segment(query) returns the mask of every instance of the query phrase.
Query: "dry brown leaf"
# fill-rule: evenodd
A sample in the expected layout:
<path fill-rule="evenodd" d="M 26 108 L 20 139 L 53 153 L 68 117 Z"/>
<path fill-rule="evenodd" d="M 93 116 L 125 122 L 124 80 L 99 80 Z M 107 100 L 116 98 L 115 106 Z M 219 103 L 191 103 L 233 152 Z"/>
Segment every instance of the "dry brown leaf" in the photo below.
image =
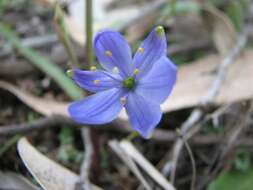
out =
<path fill-rule="evenodd" d="M 192 64 L 186 65 L 180 68 L 178 74 L 178 79 L 177 84 L 171 96 L 167 102 L 162 106 L 165 111 L 169 111 L 198 105 L 201 97 L 205 95 L 210 87 L 216 76 L 215 70 L 220 64 L 222 60 L 222 56 L 213 55 L 204 58 L 197 61 Z M 252 62 L 253 58 L 253 50 L 245 50 L 233 65 L 231 65 L 226 79 L 223 85 L 222 85 L 220 93 L 216 99 L 214 103 L 221 104 L 229 103 L 234 102 L 253 97 L 253 86 L 248 82 L 253 81 L 253 74 L 252 76 L 253 66 Z"/>
<path fill-rule="evenodd" d="M 212 33 L 214 43 L 217 49 L 221 55 L 226 55 L 234 46 L 236 42 L 236 38 L 237 34 L 234 26 L 230 19 L 221 11 L 215 7 L 211 5 L 204 5 L 203 8 L 205 15 L 205 17 L 208 22 L 213 30 Z"/>
<path fill-rule="evenodd" d="M 40 98 L 32 95 L 9 83 L 2 81 L 0 81 L 0 88 L 4 89 L 15 95 L 18 98 L 24 103 L 31 108 L 39 113 L 46 116 L 50 116 L 54 114 L 57 114 L 66 116 L 68 115 L 67 111 L 67 107 L 68 103 L 59 102 L 44 98 Z"/>
<path fill-rule="evenodd" d="M 163 112 L 168 112 L 185 108 L 193 107 L 199 104 L 202 96 L 206 95 L 209 88 L 216 75 L 215 75 L 214 71 L 218 66 L 222 60 L 222 56 L 215 55 L 211 55 L 192 63 L 180 67 L 178 71 L 178 76 L 177 83 L 170 98 L 162 105 Z M 253 49 L 250 50 L 246 50 L 230 68 L 226 80 L 222 86 L 221 91 L 214 103 L 219 104 L 224 104 L 251 98 L 253 97 L 253 87 L 248 81 L 253 81 L 253 77 L 252 73 L 253 69 L 253 64 L 251 63 L 253 59 Z M 36 97 L 28 93 L 21 90 L 12 84 L 0 81 L 0 87 L 12 93 L 34 110 L 44 115 L 49 116 L 53 114 L 68 116 L 67 111 L 67 103 L 63 103 Z M 120 119 L 126 119 L 126 114 L 124 110 L 120 114 Z"/>
<path fill-rule="evenodd" d="M 23 138 L 19 140 L 18 145 L 18 152 L 24 163 L 30 172 L 40 185 L 46 190 L 74 190 L 75 188 L 75 184 L 78 182 L 79 178 L 77 175 L 43 155 L 39 152 L 28 142 L 26 138 Z M 92 189 L 96 190 L 100 190 L 102 189 L 98 187 L 93 185 Z"/>

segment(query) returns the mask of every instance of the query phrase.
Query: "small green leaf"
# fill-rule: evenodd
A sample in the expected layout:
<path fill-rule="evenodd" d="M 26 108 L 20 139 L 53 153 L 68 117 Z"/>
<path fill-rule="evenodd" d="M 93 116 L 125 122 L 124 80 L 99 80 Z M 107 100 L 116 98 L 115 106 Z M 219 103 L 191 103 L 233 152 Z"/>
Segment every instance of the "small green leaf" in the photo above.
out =
<path fill-rule="evenodd" d="M 235 168 L 239 171 L 242 171 L 243 172 L 248 170 L 251 166 L 251 157 L 249 152 L 243 149 L 239 149 L 237 152 L 236 159 L 235 157 L 234 164 Z"/>
<path fill-rule="evenodd" d="M 68 77 L 66 75 L 61 69 L 48 59 L 40 54 L 36 51 L 31 48 L 27 47 L 24 47 L 15 33 L 10 29 L 4 25 L 5 24 L 0 23 L 0 33 L 13 47 L 17 49 L 19 53 L 27 59 L 37 67 L 49 76 L 68 94 L 70 98 L 75 99 L 80 99 L 83 95 L 83 93 L 81 89 L 75 85 L 73 81 Z"/>
<path fill-rule="evenodd" d="M 226 172 L 222 174 L 215 180 L 209 185 L 208 190 L 252 190 L 253 184 L 253 168 L 251 168 L 244 172 L 234 171 Z"/>
<path fill-rule="evenodd" d="M 245 9 L 244 11 L 242 4 L 241 5 L 240 1 L 232 1 L 226 8 L 226 13 L 229 17 L 234 25 L 237 31 L 240 31 L 244 20 L 244 13 Z"/>
<path fill-rule="evenodd" d="M 193 2 L 187 1 L 182 2 L 180 1 L 172 1 L 172 3 L 168 3 L 168 5 L 164 7 L 163 7 L 161 12 L 162 16 L 174 16 L 178 14 L 183 14 L 192 13 L 199 14 L 201 10 L 201 8 L 199 4 Z"/>

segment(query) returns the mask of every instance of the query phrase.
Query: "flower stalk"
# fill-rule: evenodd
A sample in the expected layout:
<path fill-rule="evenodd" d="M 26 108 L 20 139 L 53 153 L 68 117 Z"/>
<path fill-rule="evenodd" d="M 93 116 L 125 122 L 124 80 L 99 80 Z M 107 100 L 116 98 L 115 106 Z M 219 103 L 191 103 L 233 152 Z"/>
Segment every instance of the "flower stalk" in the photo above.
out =
<path fill-rule="evenodd" d="M 73 46 L 72 46 L 67 29 L 65 25 L 64 18 L 64 14 L 62 9 L 60 5 L 58 4 L 56 4 L 55 9 L 55 14 L 54 19 L 56 27 L 57 34 L 59 39 L 62 43 L 63 44 L 66 51 L 68 55 L 71 60 L 71 65 L 75 67 L 80 68 L 80 64 L 79 63 L 76 55 L 74 52 Z"/>
<path fill-rule="evenodd" d="M 93 13 L 92 8 L 93 10 L 92 1 L 93 0 L 86 0 L 86 6 L 85 4 L 86 11 L 85 24 L 86 38 L 86 50 L 87 62 L 90 67 L 92 66 L 94 62 L 94 58 L 92 46 L 93 32 Z"/>

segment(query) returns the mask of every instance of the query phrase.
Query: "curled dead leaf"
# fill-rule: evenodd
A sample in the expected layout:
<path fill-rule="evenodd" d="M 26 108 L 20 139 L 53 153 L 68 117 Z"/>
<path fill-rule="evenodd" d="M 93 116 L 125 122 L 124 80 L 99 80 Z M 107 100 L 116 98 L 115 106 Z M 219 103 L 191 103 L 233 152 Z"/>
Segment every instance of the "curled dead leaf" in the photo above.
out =
<path fill-rule="evenodd" d="M 43 114 L 41 115 L 50 116 L 56 114 L 62 115 L 64 116 L 68 116 L 67 109 L 67 107 L 68 103 L 53 101 L 55 100 L 51 100 L 44 98 L 37 97 L 27 92 L 26 92 L 19 88 L 9 83 L 4 81 L 0 81 L 0 88 L 4 89 L 15 95 L 15 96 L 28 106 L 39 113 Z"/>
<path fill-rule="evenodd" d="M 79 177 L 75 174 L 66 168 L 58 164 L 52 160 L 43 155 L 37 150 L 28 142 L 26 138 L 23 138 L 19 140 L 18 145 L 18 151 L 21 158 L 27 168 L 39 184 L 46 190 L 74 190 L 75 188 L 76 183 L 79 181 Z M 100 190 L 102 189 L 94 185 L 91 187 L 95 190 Z"/>
<path fill-rule="evenodd" d="M 226 55 L 234 46 L 236 42 L 237 33 L 233 24 L 226 14 L 225 16 L 225 14 L 221 11 L 212 5 L 207 4 L 202 6 L 204 13 L 204 18 L 208 23 L 210 26 L 212 30 L 212 35 L 214 43 L 218 51 L 221 55 Z"/>

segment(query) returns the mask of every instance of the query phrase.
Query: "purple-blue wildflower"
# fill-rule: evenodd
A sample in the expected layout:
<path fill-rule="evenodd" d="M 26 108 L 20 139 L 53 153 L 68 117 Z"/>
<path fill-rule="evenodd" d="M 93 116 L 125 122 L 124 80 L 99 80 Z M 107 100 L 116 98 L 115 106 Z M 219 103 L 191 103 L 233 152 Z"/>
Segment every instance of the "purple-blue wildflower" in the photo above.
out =
<path fill-rule="evenodd" d="M 98 70 L 93 66 L 90 71 L 86 71 L 77 69 L 73 69 L 73 78 L 79 86 L 91 92 L 97 93 L 75 102 L 70 105 L 68 110 L 71 117 L 77 122 L 84 124 L 104 124 L 110 122 L 115 119 L 120 111 L 125 108 L 129 118 L 132 128 L 141 134 L 145 138 L 149 137 L 153 130 L 161 119 L 162 113 L 160 109 L 160 104 L 163 103 L 170 94 L 176 81 L 176 77 L 177 71 L 176 67 L 166 55 L 167 45 L 165 34 L 163 27 L 159 26 L 154 28 L 138 49 L 132 60 L 131 50 L 128 44 L 122 35 L 117 32 L 109 30 L 103 31 L 97 34 L 94 41 L 94 47 L 96 55 L 104 70 Z"/>

